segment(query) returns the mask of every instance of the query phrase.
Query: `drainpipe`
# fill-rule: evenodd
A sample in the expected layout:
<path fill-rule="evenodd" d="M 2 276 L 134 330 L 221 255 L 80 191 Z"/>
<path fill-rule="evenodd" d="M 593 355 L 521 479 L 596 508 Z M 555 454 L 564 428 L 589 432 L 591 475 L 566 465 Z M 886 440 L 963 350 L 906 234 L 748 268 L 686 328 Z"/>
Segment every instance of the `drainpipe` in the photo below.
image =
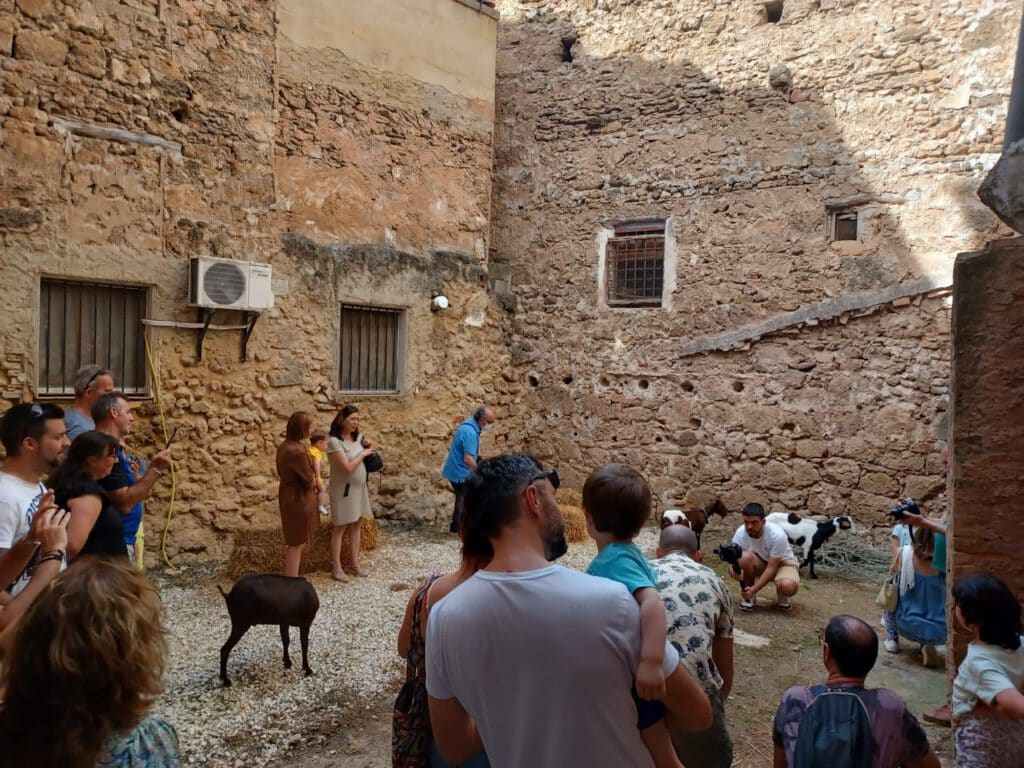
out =
<path fill-rule="evenodd" d="M 1024 138 L 1024 13 L 1022 13 L 1014 73 L 1008 110 L 1004 141 L 1004 152 L 1009 148 L 1011 144 Z"/>

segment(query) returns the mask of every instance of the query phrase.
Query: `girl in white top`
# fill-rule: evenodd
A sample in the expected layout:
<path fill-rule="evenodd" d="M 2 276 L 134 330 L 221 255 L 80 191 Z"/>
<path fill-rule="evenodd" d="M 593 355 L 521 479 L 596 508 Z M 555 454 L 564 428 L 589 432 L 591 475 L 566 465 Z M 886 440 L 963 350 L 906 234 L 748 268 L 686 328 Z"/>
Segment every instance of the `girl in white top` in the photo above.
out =
<path fill-rule="evenodd" d="M 1007 586 L 999 579 L 989 574 L 973 574 L 957 579 L 952 588 L 956 619 L 974 636 L 954 682 L 952 698 L 952 714 L 955 726 L 956 766 L 975 768 L 1014 768 L 1024 765 L 1024 646 L 1022 639 L 1021 605 Z"/>

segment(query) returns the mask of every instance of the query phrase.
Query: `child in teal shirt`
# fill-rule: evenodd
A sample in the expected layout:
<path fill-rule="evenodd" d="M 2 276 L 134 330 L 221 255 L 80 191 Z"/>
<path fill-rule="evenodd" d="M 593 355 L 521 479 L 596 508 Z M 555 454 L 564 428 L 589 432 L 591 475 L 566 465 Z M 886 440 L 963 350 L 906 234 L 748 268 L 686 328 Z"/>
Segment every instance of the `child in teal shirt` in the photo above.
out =
<path fill-rule="evenodd" d="M 652 492 L 640 473 L 622 464 L 608 464 L 592 472 L 583 486 L 582 505 L 588 532 L 598 546 L 598 553 L 586 570 L 589 574 L 614 580 L 625 586 L 639 603 L 642 640 L 641 658 L 636 675 L 634 697 L 637 703 L 638 723 L 642 738 L 657 768 L 682 768 L 671 743 L 665 721 L 666 708 L 661 699 L 684 704 L 689 681 L 682 664 L 666 679 L 663 668 L 666 645 L 666 617 L 663 603 L 658 592 L 656 575 L 633 540 L 649 517 L 652 505 Z"/>

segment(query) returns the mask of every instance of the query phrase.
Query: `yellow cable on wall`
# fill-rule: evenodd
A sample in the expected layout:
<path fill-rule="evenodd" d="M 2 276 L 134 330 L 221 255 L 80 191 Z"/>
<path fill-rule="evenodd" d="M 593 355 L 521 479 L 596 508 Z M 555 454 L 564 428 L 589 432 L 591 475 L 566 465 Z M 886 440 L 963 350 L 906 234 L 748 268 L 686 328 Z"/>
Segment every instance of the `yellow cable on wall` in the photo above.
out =
<path fill-rule="evenodd" d="M 154 398 L 157 405 L 160 425 L 165 445 L 169 437 L 168 436 L 161 394 L 161 387 L 159 371 L 152 356 L 147 330 L 143 335 L 147 359 L 153 384 Z M 166 540 L 173 514 L 176 486 L 175 464 L 172 458 L 170 465 L 171 490 L 167 514 L 161 537 L 160 551 L 163 561 L 169 568 L 174 569 L 166 553 Z"/>

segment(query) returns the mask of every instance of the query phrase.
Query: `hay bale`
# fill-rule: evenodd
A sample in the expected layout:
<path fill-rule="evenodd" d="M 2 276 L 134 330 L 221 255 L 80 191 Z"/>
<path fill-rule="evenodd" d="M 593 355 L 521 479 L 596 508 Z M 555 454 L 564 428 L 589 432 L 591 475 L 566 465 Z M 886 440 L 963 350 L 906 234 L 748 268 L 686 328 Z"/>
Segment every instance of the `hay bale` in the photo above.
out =
<path fill-rule="evenodd" d="M 561 486 L 556 492 L 555 499 L 561 505 L 580 507 L 582 503 L 582 497 L 581 492 L 571 487 Z"/>
<path fill-rule="evenodd" d="M 565 524 L 565 533 L 567 541 L 574 543 L 578 543 L 586 541 L 588 537 L 584 515 L 580 506 L 560 502 L 559 505 Z"/>
<path fill-rule="evenodd" d="M 233 580 L 252 573 L 280 573 L 283 560 L 284 547 L 280 527 L 265 529 L 254 529 L 238 533 L 235 537 L 234 544 L 226 569 L 227 576 Z M 330 544 L 331 524 L 327 522 L 321 526 L 304 549 L 300 567 L 300 574 L 331 571 Z M 364 552 L 378 547 L 380 543 L 380 534 L 375 518 L 365 516 L 361 521 L 360 551 Z M 342 564 L 346 567 L 351 566 L 347 533 L 342 543 Z"/>

